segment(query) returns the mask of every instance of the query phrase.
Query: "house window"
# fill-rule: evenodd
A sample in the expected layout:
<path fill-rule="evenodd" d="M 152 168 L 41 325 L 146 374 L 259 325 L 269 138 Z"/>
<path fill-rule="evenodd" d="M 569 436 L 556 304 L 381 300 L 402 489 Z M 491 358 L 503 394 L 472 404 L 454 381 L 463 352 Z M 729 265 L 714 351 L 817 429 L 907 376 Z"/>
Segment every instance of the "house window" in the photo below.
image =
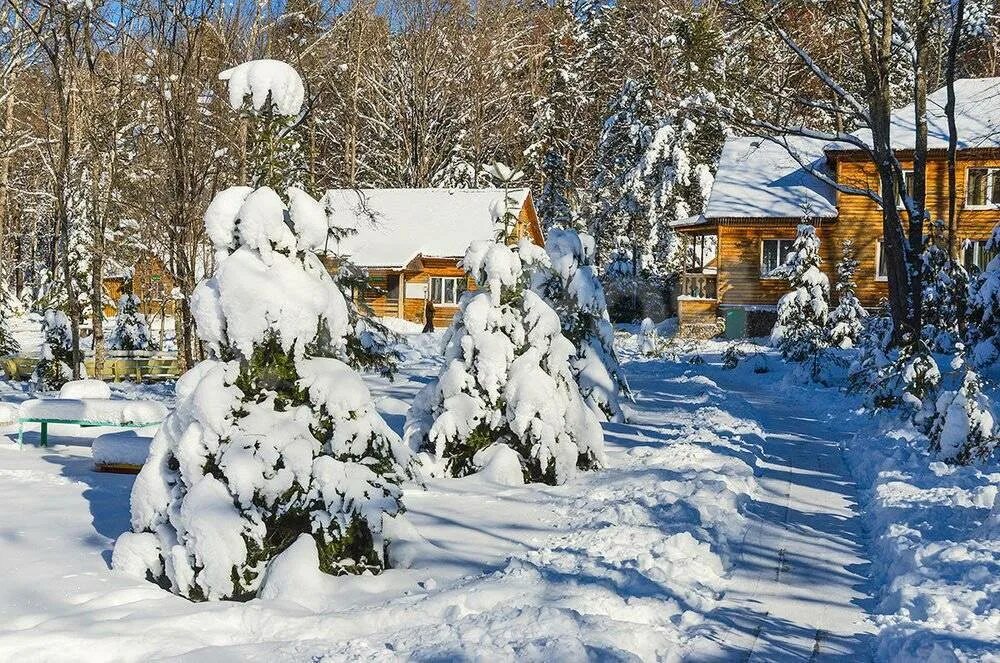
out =
<path fill-rule="evenodd" d="M 887 263 L 885 259 L 884 241 L 880 239 L 876 243 L 875 276 L 875 281 L 887 281 L 888 277 L 887 267 Z"/>
<path fill-rule="evenodd" d="M 467 283 L 465 278 L 435 277 L 430 277 L 430 299 L 434 304 L 449 305 L 456 305 L 464 292 L 465 292 Z"/>
<path fill-rule="evenodd" d="M 387 276 L 386 300 L 391 301 L 398 301 L 400 293 L 400 275 L 396 274 L 391 274 Z"/>
<path fill-rule="evenodd" d="M 762 278 L 776 278 L 773 274 L 777 268 L 785 263 L 794 243 L 793 239 L 765 239 L 761 241 L 761 260 L 760 269 Z"/>
<path fill-rule="evenodd" d="M 912 198 L 914 191 L 914 174 L 912 170 L 903 170 L 903 180 L 905 185 L 906 195 Z M 897 200 L 897 209 L 904 209 L 903 198 L 897 191 L 896 202 Z"/>
<path fill-rule="evenodd" d="M 977 274 L 984 271 L 989 262 L 996 256 L 996 252 L 987 250 L 987 240 L 965 240 L 963 243 L 963 260 L 966 270 L 973 274 Z"/>
<path fill-rule="evenodd" d="M 1000 205 L 1000 168 L 969 168 L 967 172 L 966 207 L 976 208 L 988 207 Z"/>

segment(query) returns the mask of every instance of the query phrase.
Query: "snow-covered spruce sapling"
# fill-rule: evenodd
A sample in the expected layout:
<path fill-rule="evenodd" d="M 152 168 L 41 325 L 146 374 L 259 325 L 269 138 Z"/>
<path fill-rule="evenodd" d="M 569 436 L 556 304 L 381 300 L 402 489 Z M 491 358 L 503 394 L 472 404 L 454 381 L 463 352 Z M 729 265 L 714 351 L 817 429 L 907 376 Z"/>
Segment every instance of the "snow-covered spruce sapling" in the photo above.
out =
<path fill-rule="evenodd" d="M 661 354 L 660 340 L 656 325 L 652 319 L 647 317 L 642 320 L 638 337 L 638 351 L 644 356 L 655 356 Z"/>
<path fill-rule="evenodd" d="M 130 282 L 125 293 L 119 298 L 115 323 L 107 338 L 106 342 L 108 349 L 130 354 L 136 352 L 148 351 L 153 349 L 153 341 L 149 326 L 145 316 L 139 309 L 141 301 L 132 291 Z"/>
<path fill-rule="evenodd" d="M 531 260 L 528 246 L 521 253 L 522 259 L 532 273 L 532 288 L 559 314 L 563 335 L 573 343 L 575 350 L 571 363 L 580 391 L 587 403 L 599 418 L 606 421 L 624 421 L 624 414 L 620 402 L 620 396 L 629 394 L 628 385 L 614 349 L 614 331 L 609 318 L 603 289 L 594 266 L 594 240 L 590 235 L 570 230 L 554 230 L 549 233 L 545 243 L 545 251 L 537 261 Z"/>
<path fill-rule="evenodd" d="M 985 248 L 996 256 L 987 265 L 983 272 L 973 280 L 970 289 L 968 308 L 968 322 L 967 341 L 972 362 L 978 366 L 985 366 L 994 363 L 1000 355 L 1000 224 L 994 228 Z"/>
<path fill-rule="evenodd" d="M 33 388 L 39 391 L 52 391 L 60 389 L 65 383 L 73 378 L 72 365 L 72 342 L 69 319 L 62 311 L 48 309 L 43 313 L 42 326 L 43 339 L 39 349 L 40 359 L 31 377 Z"/>
<path fill-rule="evenodd" d="M 829 282 L 827 276 L 819 269 L 820 261 L 819 250 L 820 242 L 813 226 L 808 224 L 799 224 L 796 239 L 785 263 L 777 270 L 777 274 L 788 278 L 793 289 L 779 300 L 777 307 L 778 319 L 772 331 L 772 341 L 786 359 L 801 362 L 826 346 L 825 332 L 829 313 Z"/>
<path fill-rule="evenodd" d="M 922 335 L 932 351 L 944 353 L 952 352 L 962 340 L 961 328 L 967 313 L 969 289 L 969 277 L 964 267 L 957 261 L 951 258 L 947 251 L 933 241 L 928 241 L 921 257 L 922 275 Z"/>
<path fill-rule="evenodd" d="M 934 402 L 934 410 L 928 433 L 932 451 L 945 461 L 964 464 L 983 460 L 992 455 L 998 445 L 996 424 L 989 398 L 983 393 L 980 379 L 974 371 L 966 370 L 960 386 L 957 390 L 946 390 L 941 392 Z"/>
<path fill-rule="evenodd" d="M 198 332 L 211 356 L 182 377 L 177 386 L 177 405 L 152 442 L 150 456 L 132 488 L 132 531 L 119 538 L 113 556 L 114 567 L 144 576 L 189 599 L 250 599 L 266 582 L 267 565 L 304 534 L 316 548 L 322 572 L 336 574 L 378 571 L 386 565 L 383 517 L 401 511 L 399 484 L 409 452 L 377 413 L 367 387 L 354 370 L 338 359 L 312 356 L 310 348 L 321 335 L 342 351 L 350 334 L 347 306 L 337 286 L 314 252 L 325 242 L 325 218 L 308 214 L 314 206 L 295 205 L 288 209 L 274 190 L 239 187 L 220 192 L 206 213 L 206 230 L 216 249 L 219 262 L 214 275 L 198 285 L 190 301 Z"/>
<path fill-rule="evenodd" d="M 599 422 L 579 392 L 570 363 L 575 348 L 562 333 L 558 314 L 537 294 L 527 287 L 528 277 L 518 252 L 507 246 L 486 241 L 472 242 L 462 262 L 468 274 L 475 278 L 479 289 L 465 294 L 445 338 L 445 363 L 439 375 L 418 394 L 406 418 L 406 440 L 414 450 L 426 452 L 443 462 L 445 470 L 453 476 L 466 476 L 482 469 L 476 458 L 480 451 L 497 444 L 507 446 L 518 455 L 525 481 L 561 484 L 571 480 L 578 471 L 599 467 L 604 463 L 603 434 Z M 532 250 L 524 241 L 520 251 Z"/>
<path fill-rule="evenodd" d="M 845 240 L 842 244 L 842 259 L 836 264 L 837 279 L 835 287 L 838 303 L 828 317 L 827 340 L 830 346 L 845 349 L 855 347 L 862 333 L 867 312 L 861 305 L 855 293 L 856 285 L 853 279 L 859 265 L 852 240 Z"/>
<path fill-rule="evenodd" d="M 6 289 L 1 283 L 0 286 L 0 356 L 16 355 L 20 350 L 20 346 L 11 328 L 11 321 L 13 317 L 13 307 Z"/>

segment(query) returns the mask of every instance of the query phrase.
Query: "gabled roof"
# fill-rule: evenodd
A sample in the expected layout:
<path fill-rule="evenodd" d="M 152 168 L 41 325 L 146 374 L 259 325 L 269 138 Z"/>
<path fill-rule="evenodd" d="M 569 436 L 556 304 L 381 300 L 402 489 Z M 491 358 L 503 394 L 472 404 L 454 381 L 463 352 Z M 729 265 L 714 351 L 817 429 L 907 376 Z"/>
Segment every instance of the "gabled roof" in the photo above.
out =
<path fill-rule="evenodd" d="M 957 79 L 955 83 L 956 103 L 956 124 L 958 136 L 958 149 L 985 148 L 1000 148 L 1000 78 Z M 947 98 L 947 88 L 940 88 L 927 96 L 928 149 L 947 149 L 949 133 L 945 109 Z M 906 150 L 914 148 L 915 125 L 914 118 L 914 103 L 894 111 L 891 117 L 891 139 L 893 150 Z M 860 149 L 852 145 L 840 142 L 829 144 L 826 149 L 830 151 L 851 151 Z M 866 144 L 871 145 L 871 130 L 865 129 L 852 133 Z"/>
<path fill-rule="evenodd" d="M 736 218 L 837 218 L 834 188 L 802 167 L 782 145 L 757 137 L 738 137 L 727 139 L 722 151 L 714 184 L 704 213 L 705 219 Z M 824 141 L 793 136 L 784 139 L 801 160 L 819 170 L 825 170 Z"/>
<path fill-rule="evenodd" d="M 509 197 L 510 210 L 516 217 L 530 194 L 526 189 L 414 189 L 339 189 L 328 191 L 324 199 L 330 211 L 332 225 L 358 231 L 329 247 L 329 252 L 350 257 L 352 262 L 361 267 L 402 269 L 417 257 L 463 257 L 471 241 L 494 239 L 496 231 L 495 222 L 505 214 L 505 199 Z"/>

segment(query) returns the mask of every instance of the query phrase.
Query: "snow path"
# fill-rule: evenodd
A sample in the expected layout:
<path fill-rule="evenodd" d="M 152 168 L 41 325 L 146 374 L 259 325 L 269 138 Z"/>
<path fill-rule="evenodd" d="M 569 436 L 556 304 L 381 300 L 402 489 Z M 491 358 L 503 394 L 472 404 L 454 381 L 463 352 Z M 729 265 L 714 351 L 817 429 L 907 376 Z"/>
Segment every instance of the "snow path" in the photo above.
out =
<path fill-rule="evenodd" d="M 873 602 L 867 576 L 869 565 L 861 519 L 857 512 L 857 487 L 842 456 L 840 443 L 854 433 L 857 421 L 842 409 L 826 408 L 805 390 L 771 384 L 767 390 L 733 379 L 739 373 L 720 371 L 711 375 L 733 401 L 734 411 L 744 404 L 751 410 L 731 413 L 757 419 L 767 432 L 761 446 L 756 472 L 761 489 L 745 510 L 750 522 L 730 579 L 731 585 L 717 609 L 710 614 L 692 660 L 791 661 L 870 661 L 874 626 L 866 616 Z"/>

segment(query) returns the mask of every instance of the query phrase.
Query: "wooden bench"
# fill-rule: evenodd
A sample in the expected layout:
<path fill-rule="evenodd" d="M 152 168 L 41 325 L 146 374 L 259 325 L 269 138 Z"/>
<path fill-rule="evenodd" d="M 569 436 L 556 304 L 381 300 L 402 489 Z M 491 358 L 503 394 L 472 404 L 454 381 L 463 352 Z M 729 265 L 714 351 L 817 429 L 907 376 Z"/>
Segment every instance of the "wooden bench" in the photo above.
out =
<path fill-rule="evenodd" d="M 168 410 L 161 404 L 152 402 L 103 399 L 36 399 L 22 403 L 19 424 L 18 444 L 23 446 L 24 423 L 40 423 L 41 447 L 47 446 L 48 424 L 62 424 L 88 427 L 142 428 L 161 424 Z M 100 413 L 93 417 L 94 412 Z"/>

